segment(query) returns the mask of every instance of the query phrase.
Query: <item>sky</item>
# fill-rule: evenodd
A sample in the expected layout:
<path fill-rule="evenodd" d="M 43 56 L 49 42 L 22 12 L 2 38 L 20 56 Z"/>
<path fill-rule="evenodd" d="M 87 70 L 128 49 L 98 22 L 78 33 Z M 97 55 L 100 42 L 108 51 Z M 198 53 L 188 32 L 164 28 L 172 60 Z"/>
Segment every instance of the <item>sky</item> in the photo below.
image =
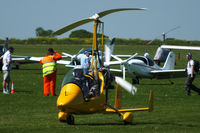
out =
<path fill-rule="evenodd" d="M 4 39 L 7 37 L 11 38 L 26 39 L 32 37 L 36 37 L 35 28 L 41 27 L 45 30 L 51 30 L 55 31 L 63 27 L 80 20 L 88 18 L 94 14 L 106 10 L 118 8 L 147 8 L 147 11 L 124 11 L 111 14 L 106 16 L 100 19 L 104 22 L 104 34 L 110 37 L 125 38 L 138 38 L 147 40 L 151 40 L 155 38 L 162 39 L 162 33 L 165 32 L 167 38 L 174 38 L 186 40 L 200 40 L 200 14 L 200 7 L 199 9 L 200 1 L 198 0 L 0 0 L 0 38 Z M 72 30 L 72 31 L 82 29 L 92 32 L 93 30 L 93 23 L 88 23 Z M 62 35 L 58 36 L 58 38 L 68 37 L 71 32 L 70 31 Z M 168 32 L 169 31 L 177 26 L 181 28 Z"/>

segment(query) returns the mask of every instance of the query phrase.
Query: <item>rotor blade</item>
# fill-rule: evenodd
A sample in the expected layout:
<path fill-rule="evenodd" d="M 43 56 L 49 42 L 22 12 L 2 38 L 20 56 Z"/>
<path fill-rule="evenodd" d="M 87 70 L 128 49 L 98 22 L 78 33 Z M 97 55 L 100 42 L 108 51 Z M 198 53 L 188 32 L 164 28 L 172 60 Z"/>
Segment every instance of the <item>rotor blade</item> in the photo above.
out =
<path fill-rule="evenodd" d="M 177 29 L 181 27 L 180 26 L 176 26 L 178 27 L 173 28 L 163 34 L 168 34 L 168 33 Z"/>
<path fill-rule="evenodd" d="M 166 35 L 167 34 L 172 31 L 176 30 L 177 29 L 181 27 L 179 26 L 178 26 L 174 28 L 169 30 L 169 31 L 162 33 Z M 156 37 L 152 40 L 148 42 L 147 41 L 147 45 L 151 44 L 154 40 L 161 37 L 163 35 L 160 35 Z"/>
<path fill-rule="evenodd" d="M 60 35 L 72 29 L 84 24 L 88 23 L 97 19 L 100 17 L 102 17 L 115 12 L 129 10 L 145 10 L 145 8 L 120 8 L 118 9 L 113 9 L 104 11 L 94 15 L 94 18 L 93 16 L 87 19 L 84 19 L 69 25 L 65 27 L 60 29 L 57 31 L 52 34 L 54 35 Z"/>
<path fill-rule="evenodd" d="M 120 8 L 118 9 L 112 9 L 108 10 L 98 13 L 99 17 L 103 17 L 109 14 L 116 12 L 130 10 L 146 10 L 146 8 Z"/>
<path fill-rule="evenodd" d="M 55 35 L 60 35 L 72 29 L 77 27 L 86 23 L 88 23 L 94 20 L 92 19 L 85 19 L 78 21 L 74 23 L 64 27 L 65 28 L 62 28 L 53 33 Z"/>
<path fill-rule="evenodd" d="M 122 78 L 115 76 L 115 80 L 117 84 L 118 84 L 128 92 L 132 94 L 133 95 L 136 93 L 137 89 L 136 87 L 135 87 L 131 84 L 125 80 L 122 79 Z"/>

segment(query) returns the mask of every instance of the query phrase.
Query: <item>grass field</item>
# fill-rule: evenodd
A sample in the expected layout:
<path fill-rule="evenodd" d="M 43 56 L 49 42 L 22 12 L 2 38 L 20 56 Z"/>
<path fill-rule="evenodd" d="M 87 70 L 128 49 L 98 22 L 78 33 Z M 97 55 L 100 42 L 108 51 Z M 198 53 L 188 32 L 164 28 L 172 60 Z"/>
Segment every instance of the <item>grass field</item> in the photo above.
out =
<path fill-rule="evenodd" d="M 143 107 L 147 105 L 149 90 L 154 90 L 154 111 L 150 113 L 148 112 L 138 112 L 134 113 L 134 120 L 132 125 L 123 125 L 122 119 L 117 115 L 106 115 L 102 114 L 84 115 L 75 115 L 75 125 L 68 125 L 65 123 L 60 123 L 57 119 L 58 110 L 56 104 L 57 97 L 43 97 L 43 81 L 40 63 L 28 64 L 20 66 L 19 70 L 14 69 L 11 73 L 11 77 L 15 84 L 16 94 L 8 95 L 4 95 L 0 86 L 0 133 L 17 133 L 46 132 L 51 133 L 74 132 L 72 133 L 81 132 L 116 132 L 114 133 L 123 132 L 159 132 L 163 133 L 168 132 L 183 133 L 200 132 L 200 96 L 196 93 L 192 91 L 191 97 L 185 96 L 185 90 L 184 86 L 185 78 L 173 79 L 175 84 L 171 86 L 169 80 L 145 79 L 140 80 L 140 84 L 135 86 L 139 89 L 138 90 L 135 96 L 123 91 L 123 98 L 122 104 L 123 108 Z M 15 55 L 44 56 L 48 47 L 52 47 L 60 53 L 64 51 L 69 53 L 74 54 L 82 48 L 90 47 L 89 46 L 77 45 L 67 45 L 69 46 L 61 45 L 13 45 L 15 48 Z M 116 45 L 114 53 L 117 54 L 132 54 L 136 52 L 143 55 L 144 48 L 148 50 L 151 57 L 153 57 L 157 48 L 156 46 L 146 46 Z M 63 77 L 69 69 L 61 65 L 58 65 L 57 84 L 56 93 L 59 94 L 60 89 Z M 176 50 L 175 53 L 181 52 L 181 59 L 177 63 L 176 68 L 184 68 L 186 64 L 185 55 L 186 51 L 180 51 Z M 114 105 L 115 90 L 109 90 L 109 101 L 111 105 Z M 199 59 L 200 55 L 198 52 L 192 52 L 195 59 Z M 195 80 L 194 84 L 200 87 L 199 81 L 199 75 Z M 127 80 L 132 81 L 128 77 Z M 1 80 L 2 80 L 2 73 L 1 75 Z M 2 81 L 0 85 L 2 86 Z"/>

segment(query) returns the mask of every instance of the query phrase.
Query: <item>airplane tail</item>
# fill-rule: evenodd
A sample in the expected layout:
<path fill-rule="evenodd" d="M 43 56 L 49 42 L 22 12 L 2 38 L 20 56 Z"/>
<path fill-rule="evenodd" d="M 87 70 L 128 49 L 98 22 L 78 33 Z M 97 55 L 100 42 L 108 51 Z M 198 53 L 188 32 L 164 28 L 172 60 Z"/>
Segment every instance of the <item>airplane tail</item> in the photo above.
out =
<path fill-rule="evenodd" d="M 111 39 L 113 40 L 108 39 L 110 40 L 106 40 L 105 47 L 105 62 L 109 62 L 111 58 L 111 56 L 114 50 L 115 42 L 115 38 Z"/>
<path fill-rule="evenodd" d="M 174 69 L 175 61 L 175 55 L 172 51 L 170 52 L 169 53 L 165 63 L 163 67 L 163 70 L 173 70 Z"/>

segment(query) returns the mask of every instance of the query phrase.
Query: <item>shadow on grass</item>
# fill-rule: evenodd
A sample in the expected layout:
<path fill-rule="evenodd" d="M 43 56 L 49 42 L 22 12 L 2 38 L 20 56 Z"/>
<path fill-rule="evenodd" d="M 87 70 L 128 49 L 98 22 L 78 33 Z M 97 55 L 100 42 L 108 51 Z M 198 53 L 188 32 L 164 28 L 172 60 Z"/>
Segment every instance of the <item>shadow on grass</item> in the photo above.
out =
<path fill-rule="evenodd" d="M 168 85 L 167 86 L 169 85 L 173 86 L 174 85 L 184 85 L 179 83 L 180 84 L 173 83 L 175 84 L 167 83 L 162 83 L 164 84 L 160 83 L 156 84 L 157 83 L 151 83 L 153 84 L 148 83 L 144 84 L 146 83 L 141 83 L 138 85 L 151 85 L 164 86 Z"/>
<path fill-rule="evenodd" d="M 41 70 L 41 68 L 21 68 L 19 69 L 13 69 L 16 70 Z"/>
<path fill-rule="evenodd" d="M 126 125 L 123 123 L 90 123 L 76 124 L 75 122 L 75 127 L 76 125 L 79 126 L 100 126 L 113 125 L 119 126 L 120 125 Z M 128 124 L 131 125 L 136 125 L 134 124 Z M 66 124 L 67 124 L 67 123 L 66 122 Z"/>
<path fill-rule="evenodd" d="M 196 128 L 200 128 L 200 125 L 187 124 L 183 124 L 171 122 L 134 122 L 130 124 L 125 124 L 122 122 L 114 122 L 112 123 L 82 123 L 80 124 L 78 123 L 73 126 L 77 126 L 75 125 L 80 126 L 104 126 L 109 125 L 118 126 L 122 125 L 120 126 L 133 126 L 148 125 L 153 125 L 157 126 L 155 125 L 159 126 L 157 125 L 164 126 L 174 126 L 181 127 Z"/>
<path fill-rule="evenodd" d="M 22 90 L 20 91 L 14 91 L 17 93 L 30 94 L 34 93 L 32 92 L 34 91 L 29 91 L 25 90 L 27 91 Z"/>
<path fill-rule="evenodd" d="M 158 123 L 160 122 L 148 122 L 150 123 L 142 122 L 139 122 L 130 124 L 118 123 L 92 123 L 76 124 L 76 122 L 74 126 L 77 126 L 75 125 L 80 126 L 105 126 L 107 125 L 118 126 L 122 125 L 120 126 L 133 126 L 148 125 L 155 125 L 159 126 L 157 125 L 164 126 L 174 126 L 181 127 L 196 128 L 200 128 L 200 126 L 191 124 L 184 124 L 174 123 L 166 122 L 160 123 L 162 122 Z"/>
<path fill-rule="evenodd" d="M 137 125 L 155 125 L 168 126 L 172 126 L 185 127 L 192 128 L 190 127 L 200 128 L 200 125 L 187 124 L 183 124 L 171 122 L 148 122 L 150 123 L 144 122 L 138 122 L 134 124 Z"/>
<path fill-rule="evenodd" d="M 34 92 L 32 91 L 23 90 L 17 91 L 15 89 L 15 93 L 19 93 L 28 94 L 32 94 Z M 0 89 L 0 92 L 3 92 L 3 89 Z"/>

